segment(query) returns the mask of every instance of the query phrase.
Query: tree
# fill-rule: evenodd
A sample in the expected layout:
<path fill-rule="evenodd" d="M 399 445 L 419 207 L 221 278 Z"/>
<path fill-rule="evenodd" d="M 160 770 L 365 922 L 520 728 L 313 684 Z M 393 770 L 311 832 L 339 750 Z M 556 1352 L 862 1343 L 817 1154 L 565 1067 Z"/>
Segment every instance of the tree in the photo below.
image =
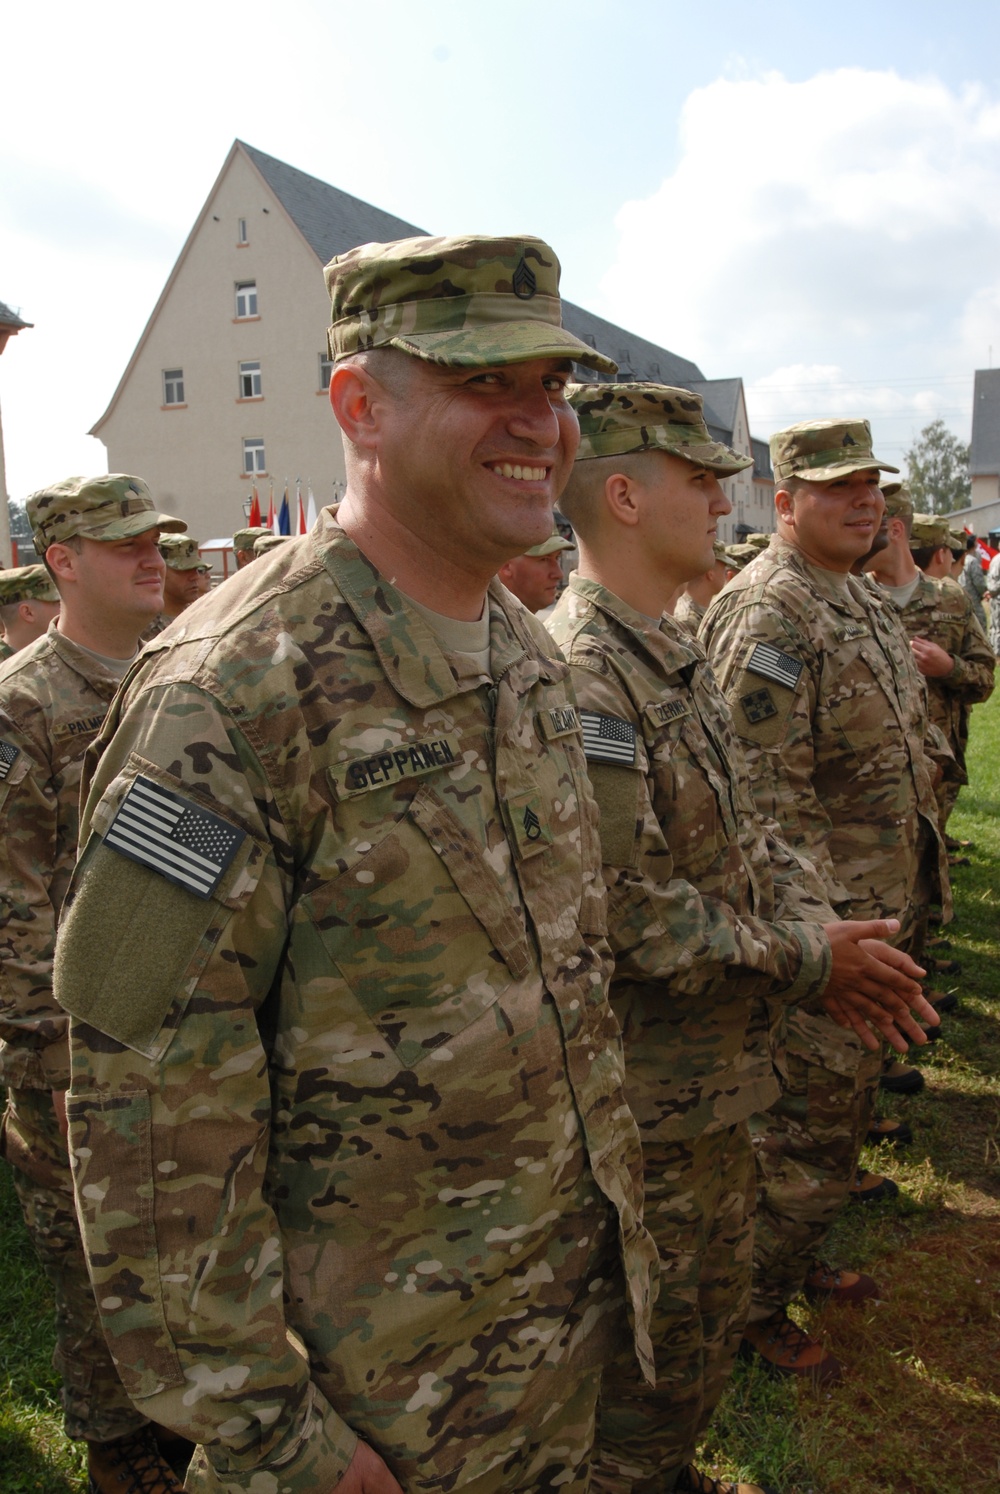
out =
<path fill-rule="evenodd" d="M 904 457 L 907 465 L 909 485 L 915 511 L 945 514 L 966 507 L 970 501 L 971 487 L 969 472 L 970 446 L 961 442 L 939 418 L 926 426 Z"/>
<path fill-rule="evenodd" d="M 10 498 L 8 502 L 9 521 L 11 538 L 17 544 L 19 565 L 34 563 L 38 558 L 33 547 L 31 526 L 28 520 L 23 502 Z"/>

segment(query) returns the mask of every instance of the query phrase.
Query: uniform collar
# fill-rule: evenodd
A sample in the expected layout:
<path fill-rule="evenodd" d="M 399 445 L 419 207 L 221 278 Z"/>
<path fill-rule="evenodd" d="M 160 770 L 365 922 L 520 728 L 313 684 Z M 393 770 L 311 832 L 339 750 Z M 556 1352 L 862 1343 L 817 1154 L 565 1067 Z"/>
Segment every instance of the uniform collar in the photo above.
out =
<path fill-rule="evenodd" d="M 57 619 L 53 619 L 49 624 L 44 637 L 47 644 L 65 665 L 81 676 L 101 695 L 109 700 L 113 697 L 123 677 L 105 668 L 93 654 L 76 644 L 56 629 Z"/>
<path fill-rule="evenodd" d="M 661 617 L 658 627 L 654 627 L 646 616 L 633 608 L 605 586 L 573 572 L 569 578 L 568 591 L 614 619 L 629 634 L 635 645 L 647 653 L 666 674 L 674 674 L 704 660 L 705 655 L 700 646 L 666 615 Z"/>
<path fill-rule="evenodd" d="M 371 642 L 386 677 L 398 693 L 415 707 L 427 707 L 475 688 L 474 683 L 458 681 L 430 625 L 408 602 L 405 596 L 379 573 L 337 523 L 334 508 L 324 509 L 313 532 L 319 557 Z M 564 671 L 549 662 L 532 636 L 519 603 L 494 579 L 487 590 L 490 610 L 490 666 L 495 681 L 517 675 L 518 688 L 528 688 L 540 678 L 554 679 Z"/>

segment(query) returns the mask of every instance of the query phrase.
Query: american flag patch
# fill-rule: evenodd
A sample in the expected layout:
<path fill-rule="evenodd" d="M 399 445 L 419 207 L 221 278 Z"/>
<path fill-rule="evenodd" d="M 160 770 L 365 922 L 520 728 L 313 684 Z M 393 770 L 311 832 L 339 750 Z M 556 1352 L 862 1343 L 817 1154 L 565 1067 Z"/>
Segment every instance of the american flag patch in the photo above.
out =
<path fill-rule="evenodd" d="M 5 741 L 0 741 L 0 781 L 4 780 L 8 775 L 14 763 L 19 755 L 20 749 L 12 744 Z"/>
<path fill-rule="evenodd" d="M 205 899 L 212 894 L 246 836 L 222 818 L 183 797 L 140 775 L 134 780 L 104 836 L 105 844 L 141 865 L 146 866 L 177 885 Z"/>
<path fill-rule="evenodd" d="M 581 710 L 579 715 L 583 733 L 584 754 L 588 760 L 608 762 L 630 766 L 634 766 L 636 750 L 636 729 L 632 724 L 622 718 Z"/>
<path fill-rule="evenodd" d="M 759 642 L 754 648 L 747 662 L 746 669 L 794 691 L 804 666 L 800 661 L 770 645 Z"/>

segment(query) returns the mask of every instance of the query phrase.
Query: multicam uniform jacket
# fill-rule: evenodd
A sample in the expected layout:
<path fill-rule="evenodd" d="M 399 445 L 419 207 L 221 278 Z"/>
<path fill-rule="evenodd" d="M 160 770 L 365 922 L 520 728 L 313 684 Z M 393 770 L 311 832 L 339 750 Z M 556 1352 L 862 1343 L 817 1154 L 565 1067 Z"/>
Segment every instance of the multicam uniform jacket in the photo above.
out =
<path fill-rule="evenodd" d="M 930 844 L 937 880 L 947 897 L 947 861 L 937 825 L 932 766 L 925 752 L 921 688 L 915 667 L 889 612 L 890 602 L 850 575 L 844 592 L 822 570 L 808 564 L 795 547 L 774 537 L 769 548 L 711 602 L 700 635 L 732 710 L 735 727 L 744 743 L 758 808 L 778 821 L 793 847 L 801 847 L 825 876 L 832 904 L 854 919 L 899 916 L 904 922 L 920 877 L 920 845 Z"/>
<path fill-rule="evenodd" d="M 940 580 L 922 574 L 915 592 L 906 605 L 898 609 L 907 633 L 911 638 L 922 637 L 937 644 L 954 658 L 954 667 L 948 675 L 941 677 L 925 676 L 930 720 L 942 729 L 956 760 L 946 770 L 946 778 L 955 785 L 969 781 L 965 769 L 965 748 L 968 737 L 968 720 L 972 705 L 987 700 L 993 691 L 996 658 L 982 629 L 976 620 L 968 597 L 962 587 L 950 579 Z"/>
<path fill-rule="evenodd" d="M 657 629 L 603 586 L 574 574 L 548 625 L 571 667 L 600 818 L 610 937 L 616 960 L 611 999 L 624 1031 L 629 1099 L 645 1140 L 668 1142 L 730 1126 L 774 1102 L 778 1094 L 769 1053 L 766 997 L 808 1003 L 821 996 L 829 978 L 832 955 L 821 923 L 834 918 L 814 869 L 796 858 L 754 810 L 742 752 L 703 650 L 666 616 Z"/>
<path fill-rule="evenodd" d="M 85 750 L 100 729 L 119 680 L 88 653 L 58 632 L 54 622 L 45 634 L 0 666 L 0 1077 L 11 1088 L 65 1089 L 69 1081 L 66 1017 L 52 998 L 52 969 L 57 918 L 77 854 L 80 778 Z"/>
<path fill-rule="evenodd" d="M 520 1427 L 544 1419 L 550 1376 L 601 1362 L 618 1338 L 625 1270 L 642 1358 L 654 1246 L 638 1220 L 639 1137 L 624 1098 L 620 1036 L 604 992 L 607 946 L 595 815 L 566 665 L 546 658 L 547 634 L 495 583 L 490 593 L 492 679 L 464 677 L 423 621 L 361 555 L 326 510 L 311 535 L 292 541 L 192 607 L 147 652 L 110 719 L 85 818 L 83 853 L 57 958 L 57 994 L 74 1016 L 71 1117 L 84 1229 L 107 1336 L 131 1395 L 155 1418 L 209 1445 L 195 1488 L 298 1494 L 331 1488 L 353 1453 L 355 1431 L 375 1445 L 407 1489 L 445 1489 L 477 1477 L 515 1451 Z M 177 815 L 186 827 L 176 852 L 164 839 Z M 154 835 L 160 866 L 142 847 Z"/>

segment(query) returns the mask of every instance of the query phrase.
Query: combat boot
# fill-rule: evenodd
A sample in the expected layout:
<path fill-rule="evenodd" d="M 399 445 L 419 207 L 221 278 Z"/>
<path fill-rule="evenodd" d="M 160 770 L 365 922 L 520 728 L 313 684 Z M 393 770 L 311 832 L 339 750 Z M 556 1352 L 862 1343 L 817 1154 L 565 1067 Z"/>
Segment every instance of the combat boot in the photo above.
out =
<path fill-rule="evenodd" d="M 785 1309 L 781 1308 L 763 1321 L 747 1324 L 739 1351 L 739 1358 L 759 1361 L 765 1372 L 776 1377 L 793 1377 L 812 1380 L 819 1385 L 839 1381 L 844 1373 L 839 1360 L 789 1318 Z"/>
<path fill-rule="evenodd" d="M 897 1146 L 909 1145 L 913 1139 L 912 1129 L 907 1122 L 881 1117 L 876 1114 L 872 1118 L 867 1128 L 866 1137 L 868 1144 L 874 1145 L 884 1142 Z"/>
<path fill-rule="evenodd" d="M 712 1478 L 696 1469 L 693 1465 L 687 1465 L 681 1472 L 674 1486 L 675 1494 L 778 1494 L 772 1486 L 743 1482 L 736 1483 Z"/>
<path fill-rule="evenodd" d="M 88 1494 L 184 1494 L 184 1487 L 159 1451 L 151 1428 L 147 1427 L 131 1435 L 109 1442 L 88 1444 Z"/>
<path fill-rule="evenodd" d="M 848 1197 L 850 1203 L 868 1205 L 889 1200 L 899 1195 L 899 1187 L 894 1181 L 886 1177 L 858 1168 L 854 1180 L 850 1186 Z"/>
<path fill-rule="evenodd" d="M 806 1277 L 803 1290 L 807 1299 L 813 1302 L 830 1302 L 855 1306 L 865 1301 L 879 1296 L 879 1287 L 869 1274 L 831 1267 L 817 1260 Z"/>
<path fill-rule="evenodd" d="M 925 1080 L 919 1070 L 903 1064 L 897 1060 L 889 1060 L 883 1067 L 879 1082 L 879 1087 L 891 1093 L 908 1094 L 918 1093 L 924 1088 Z"/>

